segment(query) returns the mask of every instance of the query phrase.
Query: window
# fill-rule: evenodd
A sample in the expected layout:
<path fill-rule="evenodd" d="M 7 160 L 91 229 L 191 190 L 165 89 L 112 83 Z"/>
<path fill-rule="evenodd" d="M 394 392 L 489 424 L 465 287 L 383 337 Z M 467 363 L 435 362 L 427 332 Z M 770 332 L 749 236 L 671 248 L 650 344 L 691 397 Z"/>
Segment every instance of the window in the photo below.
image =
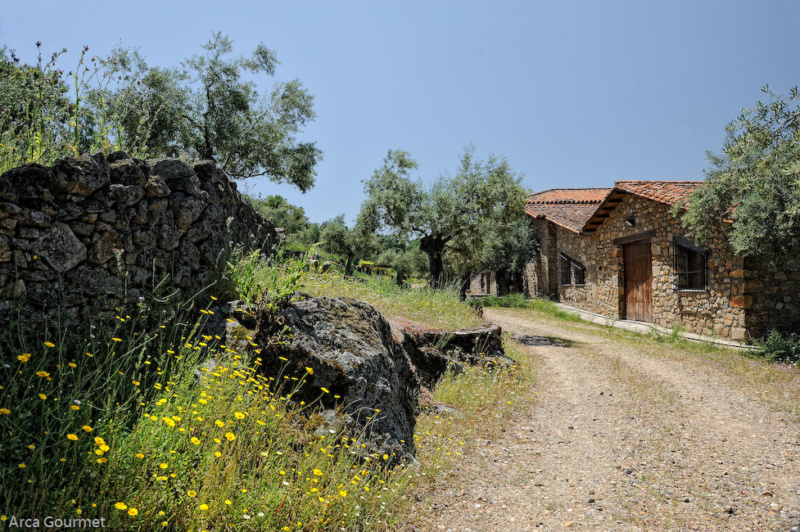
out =
<path fill-rule="evenodd" d="M 559 253 L 560 279 L 560 284 L 563 286 L 575 285 L 576 286 L 581 286 L 585 284 L 585 268 L 583 264 L 576 260 L 571 258 L 563 253 Z"/>
<path fill-rule="evenodd" d="M 675 286 L 677 290 L 705 290 L 707 285 L 707 273 L 706 266 L 708 253 L 706 249 L 696 245 L 692 242 L 684 238 L 676 237 L 673 243 L 673 269 L 675 280 Z"/>

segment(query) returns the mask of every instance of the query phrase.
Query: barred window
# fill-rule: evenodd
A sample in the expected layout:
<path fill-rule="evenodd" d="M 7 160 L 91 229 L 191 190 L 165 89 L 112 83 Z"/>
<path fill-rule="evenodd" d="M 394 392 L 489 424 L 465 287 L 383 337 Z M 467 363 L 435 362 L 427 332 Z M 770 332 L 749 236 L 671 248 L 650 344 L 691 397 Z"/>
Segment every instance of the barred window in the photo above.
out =
<path fill-rule="evenodd" d="M 569 258 L 565 255 L 561 254 L 559 255 L 560 277 L 560 285 L 571 285 L 571 274 L 570 263 Z"/>
<path fill-rule="evenodd" d="M 567 286 L 571 285 L 580 286 L 585 284 L 585 265 L 563 253 L 559 253 L 560 277 L 560 282 L 562 286 Z"/>
<path fill-rule="evenodd" d="M 707 285 L 707 271 L 706 266 L 708 253 L 706 249 L 696 245 L 692 242 L 684 238 L 676 237 L 673 243 L 673 270 L 675 278 L 675 286 L 677 290 L 705 290 Z"/>

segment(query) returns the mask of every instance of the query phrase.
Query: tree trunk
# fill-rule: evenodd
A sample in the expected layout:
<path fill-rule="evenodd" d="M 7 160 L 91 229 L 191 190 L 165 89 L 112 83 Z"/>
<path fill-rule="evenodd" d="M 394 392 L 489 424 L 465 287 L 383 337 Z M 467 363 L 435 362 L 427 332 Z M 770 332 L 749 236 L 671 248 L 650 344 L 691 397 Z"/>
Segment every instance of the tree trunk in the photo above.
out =
<path fill-rule="evenodd" d="M 466 301 L 466 293 L 469 288 L 471 275 L 468 273 L 462 275 L 459 295 L 461 301 Z"/>
<path fill-rule="evenodd" d="M 353 256 L 352 254 L 348 254 L 345 269 L 345 275 L 349 276 L 353 274 Z"/>
<path fill-rule="evenodd" d="M 443 254 L 445 245 L 447 240 L 439 236 L 424 236 L 420 241 L 420 250 L 427 254 L 429 259 L 430 273 L 430 287 L 435 290 L 443 288 L 445 283 L 444 277 Z"/>
<path fill-rule="evenodd" d="M 399 271 L 396 271 L 396 283 L 398 287 L 402 288 L 404 284 L 405 280 L 405 275 Z"/>

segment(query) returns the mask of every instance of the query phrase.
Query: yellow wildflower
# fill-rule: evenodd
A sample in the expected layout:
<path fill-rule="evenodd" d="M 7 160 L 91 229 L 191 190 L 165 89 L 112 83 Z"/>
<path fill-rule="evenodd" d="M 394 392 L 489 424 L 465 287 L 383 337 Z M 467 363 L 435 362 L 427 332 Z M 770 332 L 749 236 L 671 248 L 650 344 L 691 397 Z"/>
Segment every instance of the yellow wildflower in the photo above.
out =
<path fill-rule="evenodd" d="M 51 342 L 47 341 L 48 342 L 44 342 L 44 345 L 49 348 L 51 348 L 55 347 L 55 344 Z"/>
<path fill-rule="evenodd" d="M 128 508 L 126 504 L 122 502 L 117 502 L 115 505 L 116 508 L 120 510 L 125 510 Z"/>
<path fill-rule="evenodd" d="M 78 436 L 74 434 L 67 434 L 67 438 L 72 441 L 76 441 L 78 440 Z"/>
<path fill-rule="evenodd" d="M 25 353 L 19 356 L 18 355 L 18 360 L 23 363 L 24 363 L 28 362 L 31 356 L 31 354 L 29 353 Z"/>

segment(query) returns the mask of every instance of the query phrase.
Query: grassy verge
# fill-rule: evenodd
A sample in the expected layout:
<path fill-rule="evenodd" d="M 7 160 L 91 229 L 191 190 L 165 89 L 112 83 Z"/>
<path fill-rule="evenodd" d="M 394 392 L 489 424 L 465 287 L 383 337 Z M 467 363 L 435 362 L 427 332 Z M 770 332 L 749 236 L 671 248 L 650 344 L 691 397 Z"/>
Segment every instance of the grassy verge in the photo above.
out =
<path fill-rule="evenodd" d="M 488 373 L 476 370 L 445 378 L 435 391 L 436 398 L 458 410 L 459 416 L 422 412 L 415 433 L 419 465 L 384 469 L 381 456 L 357 458 L 353 441 L 340 434 L 312 437 L 306 427 L 312 406 L 290 401 L 293 391 L 304 383 L 259 372 L 259 353 L 236 353 L 203 332 L 203 322 L 213 312 L 214 296 L 196 298 L 191 312 L 166 316 L 151 298 L 115 318 L 112 323 L 99 321 L 66 327 L 31 327 L 23 317 L 0 335 L 0 435 L 4 447 L 0 459 L 0 522 L 15 516 L 47 515 L 80 519 L 103 518 L 112 529 L 161 530 L 389 530 L 397 528 L 410 509 L 410 490 L 430 484 L 471 446 L 474 435 L 501 425 L 520 403 L 532 377 L 522 359 L 517 371 Z M 251 300 L 264 291 L 283 298 L 304 284 L 311 293 L 362 298 L 386 312 L 438 327 L 459 327 L 479 322 L 473 310 L 459 303 L 455 293 L 399 289 L 390 282 L 377 279 L 363 283 L 303 269 L 304 263 L 267 264 L 255 255 L 241 252 L 232 253 L 226 283 L 219 289 Z M 211 357 L 217 359 L 217 366 L 200 364 Z"/>
<path fill-rule="evenodd" d="M 582 321 L 578 314 L 559 309 L 555 302 L 542 298 L 526 299 L 523 294 L 511 294 L 504 296 L 488 296 L 472 299 L 467 302 L 473 307 L 530 309 L 551 315 L 566 321 Z"/>
<path fill-rule="evenodd" d="M 370 303 L 386 316 L 399 316 L 422 323 L 430 327 L 451 329 L 479 325 L 482 321 L 473 309 L 459 301 L 458 294 L 454 289 L 434 291 L 427 288 L 408 289 L 398 287 L 394 281 L 387 277 L 377 276 L 359 281 L 344 277 L 334 272 L 310 274 L 304 284 L 304 290 L 315 296 L 350 297 Z"/>

